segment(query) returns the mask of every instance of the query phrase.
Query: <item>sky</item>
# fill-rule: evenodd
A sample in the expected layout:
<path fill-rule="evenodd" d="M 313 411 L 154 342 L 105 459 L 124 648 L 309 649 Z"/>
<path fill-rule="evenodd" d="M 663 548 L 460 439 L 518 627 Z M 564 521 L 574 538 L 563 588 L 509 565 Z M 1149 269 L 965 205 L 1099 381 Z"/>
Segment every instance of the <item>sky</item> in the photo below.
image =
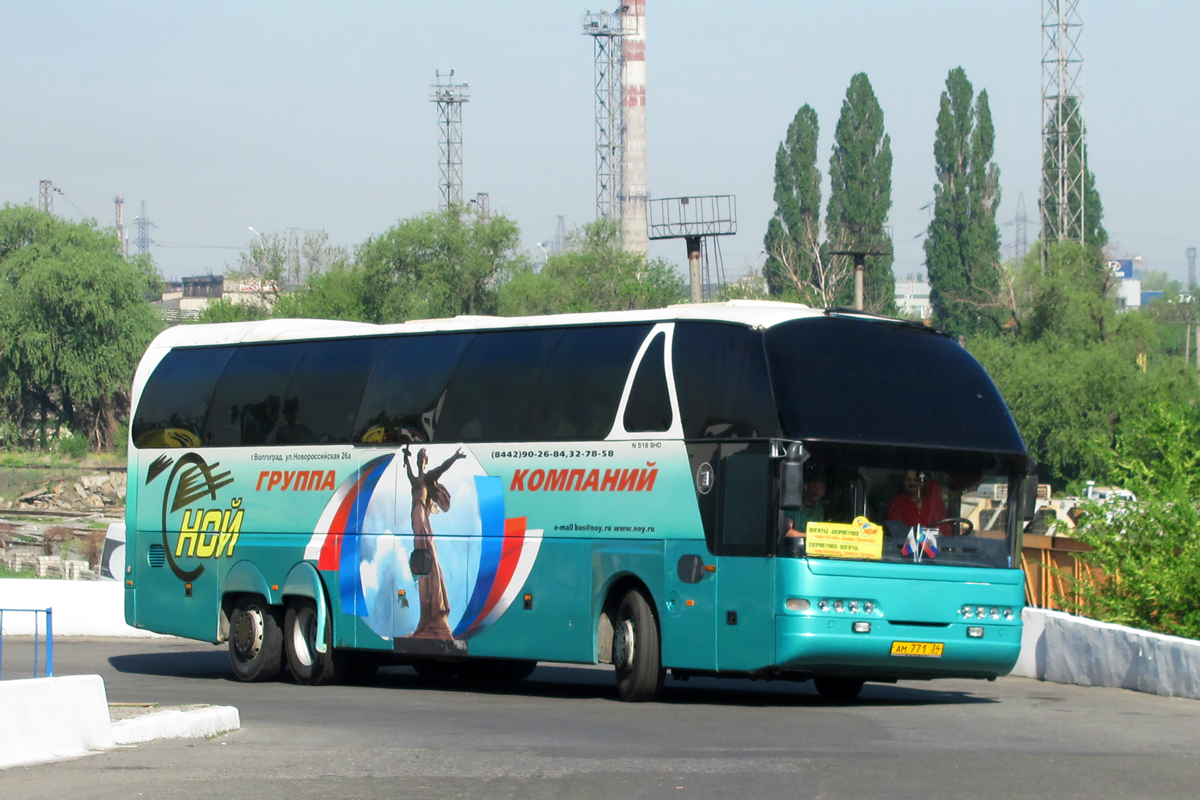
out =
<path fill-rule="evenodd" d="M 113 196 L 124 195 L 127 225 L 145 201 L 155 262 L 167 278 L 223 272 L 258 232 L 324 228 L 333 243 L 350 247 L 438 204 L 438 125 L 428 91 L 436 70 L 454 70 L 473 95 L 463 112 L 464 197 L 487 191 L 493 208 L 519 223 L 525 250 L 538 257 L 537 243 L 553 239 L 557 214 L 572 228 L 595 218 L 593 43 L 580 33 L 582 13 L 616 7 L 567 2 L 228 2 L 0 2 L 0 202 L 34 203 L 41 178 L 54 180 L 56 214 L 113 225 Z M 772 213 L 773 154 L 797 109 L 808 102 L 820 115 L 821 169 L 827 173 L 833 132 L 850 76 L 866 71 L 881 104 L 894 156 L 892 214 L 897 277 L 924 271 L 922 243 L 935 181 L 932 147 L 939 100 L 948 70 L 961 65 L 977 90 L 987 89 L 995 122 L 1003 198 L 998 214 L 1006 255 L 1012 252 L 1018 196 L 1024 197 L 1030 243 L 1038 234 L 1041 43 L 1040 1 L 964 2 L 647 0 L 647 160 L 651 196 L 734 194 L 739 232 L 720 241 L 726 273 L 734 277 L 762 263 L 762 238 Z M 1200 3 L 1089 0 L 1085 7 L 1083 86 L 1088 149 L 1116 256 L 1142 256 L 1145 268 L 1185 277 L 1185 247 L 1200 246 L 1200 163 L 1193 140 L 1200 127 L 1200 57 L 1193 39 L 1200 22 Z M 654 242 L 650 255 L 686 264 L 682 241 Z"/>

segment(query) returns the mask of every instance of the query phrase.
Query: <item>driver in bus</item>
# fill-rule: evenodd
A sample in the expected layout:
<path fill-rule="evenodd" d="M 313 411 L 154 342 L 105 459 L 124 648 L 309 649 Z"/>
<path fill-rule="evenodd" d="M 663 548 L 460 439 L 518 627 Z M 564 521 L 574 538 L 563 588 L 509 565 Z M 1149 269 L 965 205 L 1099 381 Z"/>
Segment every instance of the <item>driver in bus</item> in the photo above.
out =
<path fill-rule="evenodd" d="M 803 553 L 804 541 L 808 522 L 822 522 L 825 517 L 825 506 L 823 500 L 827 491 L 826 477 L 820 472 L 813 469 L 804 484 L 802 496 L 802 505 L 798 508 L 788 510 L 784 519 L 787 528 L 785 533 L 784 550 L 795 555 Z"/>
<path fill-rule="evenodd" d="M 929 526 L 946 518 L 946 511 L 940 485 L 931 476 L 922 480 L 922 475 L 917 470 L 905 470 L 902 487 L 890 504 L 887 516 L 888 520 L 901 521 L 908 527 Z M 940 535 L 950 535 L 950 525 L 943 525 L 938 527 Z"/>

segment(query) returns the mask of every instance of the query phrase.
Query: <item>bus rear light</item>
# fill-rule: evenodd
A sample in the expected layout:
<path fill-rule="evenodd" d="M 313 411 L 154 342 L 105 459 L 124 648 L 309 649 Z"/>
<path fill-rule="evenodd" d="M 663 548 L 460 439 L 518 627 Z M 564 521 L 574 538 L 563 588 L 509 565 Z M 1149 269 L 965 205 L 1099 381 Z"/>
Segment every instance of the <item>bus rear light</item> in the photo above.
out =
<path fill-rule="evenodd" d="M 980 626 L 972 626 L 967 628 L 967 633 L 968 637 L 975 638 L 982 638 L 984 635 L 984 628 Z"/>
<path fill-rule="evenodd" d="M 785 606 L 788 610 L 795 611 L 805 611 L 809 609 L 811 605 L 810 601 L 804 598 L 788 597 L 785 602 Z"/>
<path fill-rule="evenodd" d="M 870 633 L 871 629 L 871 623 L 866 621 L 855 621 L 852 625 L 852 629 L 854 633 Z"/>

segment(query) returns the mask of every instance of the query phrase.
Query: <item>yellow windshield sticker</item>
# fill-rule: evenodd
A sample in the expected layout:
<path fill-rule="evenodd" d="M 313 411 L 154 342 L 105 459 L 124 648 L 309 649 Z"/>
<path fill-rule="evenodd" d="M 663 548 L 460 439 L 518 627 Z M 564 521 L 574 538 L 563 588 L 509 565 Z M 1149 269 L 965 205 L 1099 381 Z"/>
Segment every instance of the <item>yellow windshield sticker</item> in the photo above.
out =
<path fill-rule="evenodd" d="M 881 526 L 873 524 L 867 518 L 859 516 L 850 524 L 819 522 L 808 522 L 806 530 L 806 543 L 805 548 L 808 555 L 818 557 L 880 560 L 882 556 L 883 540 L 883 530 Z"/>

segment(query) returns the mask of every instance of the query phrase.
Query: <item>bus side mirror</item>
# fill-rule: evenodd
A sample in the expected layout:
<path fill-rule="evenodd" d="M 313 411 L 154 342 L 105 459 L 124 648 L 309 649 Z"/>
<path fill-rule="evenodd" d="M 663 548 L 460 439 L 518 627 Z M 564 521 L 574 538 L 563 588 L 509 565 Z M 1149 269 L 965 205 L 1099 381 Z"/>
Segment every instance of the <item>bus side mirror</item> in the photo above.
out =
<path fill-rule="evenodd" d="M 433 563 L 433 559 L 431 551 L 424 548 L 413 550 L 410 556 L 409 563 L 411 574 L 415 577 L 424 577 L 428 576 L 432 569 Z"/>
<path fill-rule="evenodd" d="M 785 509 L 794 509 L 803 506 L 803 474 L 804 462 L 810 457 L 799 442 L 793 442 L 788 445 L 787 453 L 781 468 L 781 507 Z"/>
<path fill-rule="evenodd" d="M 1036 509 L 1038 485 L 1039 479 L 1035 470 L 1035 466 L 1031 460 L 1030 469 L 1030 474 L 1027 474 L 1023 482 L 1022 513 L 1022 517 L 1027 522 L 1033 520 L 1036 516 Z"/>

